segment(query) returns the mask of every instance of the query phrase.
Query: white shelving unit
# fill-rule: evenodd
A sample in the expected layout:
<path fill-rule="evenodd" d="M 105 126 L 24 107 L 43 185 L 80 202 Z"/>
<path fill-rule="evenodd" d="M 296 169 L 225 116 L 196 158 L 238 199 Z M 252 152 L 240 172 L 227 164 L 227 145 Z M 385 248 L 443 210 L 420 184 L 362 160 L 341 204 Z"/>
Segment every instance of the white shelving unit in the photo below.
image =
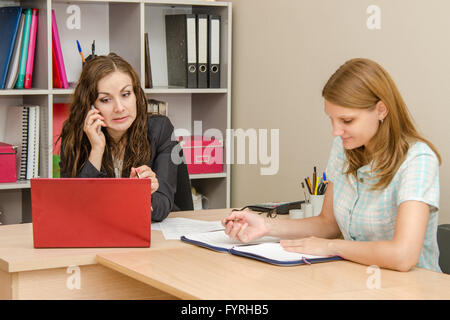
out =
<path fill-rule="evenodd" d="M 53 103 L 70 103 L 74 85 L 81 72 L 81 61 L 76 45 L 76 40 L 80 40 L 85 58 L 90 54 L 92 40 L 96 43 L 96 54 L 100 55 L 115 52 L 127 60 L 140 75 L 142 87 L 144 87 L 145 73 L 144 33 L 149 33 L 149 41 L 153 84 L 154 88 L 144 90 L 148 98 L 162 100 L 168 102 L 168 116 L 174 125 L 176 131 L 184 129 L 194 134 L 194 122 L 201 121 L 202 133 L 211 129 L 216 129 L 220 132 L 225 146 L 226 131 L 231 128 L 231 61 L 232 5 L 227 2 L 201 1 L 172 1 L 150 0 L 121 1 L 57 0 L 39 0 L 35 1 L 1 1 L 0 6 L 20 5 L 20 6 L 39 9 L 39 17 L 32 87 L 28 90 L 0 90 L 0 119 L 6 116 L 6 110 L 9 105 L 36 104 L 40 106 L 42 122 L 40 132 L 40 160 L 39 173 L 40 177 L 52 177 Z M 167 69 L 164 15 L 177 13 L 207 13 L 221 16 L 221 88 L 213 89 L 192 89 L 168 87 L 167 82 Z M 15 183 L 0 183 L 0 223 L 7 224 L 31 221 L 30 181 L 19 181 Z M 208 198 L 208 208 L 217 208 L 230 207 L 230 164 L 224 164 L 222 173 L 190 175 L 192 186 Z M 53 89 L 52 81 L 51 32 L 51 9 L 55 10 L 68 80 L 73 85 L 68 89 Z M 76 6 L 80 13 L 80 29 L 69 29 L 66 22 L 73 14 L 69 6 Z M 3 128 L 0 120 L 0 142 Z M 226 158 L 226 151 L 224 147 L 224 162 Z"/>

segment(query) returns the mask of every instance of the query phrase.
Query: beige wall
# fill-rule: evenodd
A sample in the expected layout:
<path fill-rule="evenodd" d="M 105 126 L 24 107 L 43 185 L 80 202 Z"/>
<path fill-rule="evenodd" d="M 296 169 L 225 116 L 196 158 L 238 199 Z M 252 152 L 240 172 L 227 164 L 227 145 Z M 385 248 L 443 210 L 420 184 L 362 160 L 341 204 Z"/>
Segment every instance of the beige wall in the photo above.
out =
<path fill-rule="evenodd" d="M 295 200 L 304 198 L 299 187 L 301 179 L 312 174 L 313 165 L 321 171 L 325 168 L 332 140 L 330 123 L 323 111 L 322 88 L 328 78 L 342 63 L 351 58 L 362 57 L 373 59 L 385 67 L 396 82 L 415 120 L 419 130 L 436 145 L 444 160 L 440 170 L 441 202 L 440 223 L 450 223 L 450 130 L 448 126 L 450 115 L 450 18 L 450 0 L 395 0 L 341 0 L 233 0 L 233 44 L 232 127 L 245 129 L 252 128 L 280 129 L 280 162 L 278 174 L 270 176 L 261 176 L 260 171 L 261 165 L 232 165 L 231 201 L 234 208 L 256 202 Z M 369 30 L 365 24 L 369 16 L 365 11 L 370 4 L 377 4 L 381 10 L 381 30 Z"/>

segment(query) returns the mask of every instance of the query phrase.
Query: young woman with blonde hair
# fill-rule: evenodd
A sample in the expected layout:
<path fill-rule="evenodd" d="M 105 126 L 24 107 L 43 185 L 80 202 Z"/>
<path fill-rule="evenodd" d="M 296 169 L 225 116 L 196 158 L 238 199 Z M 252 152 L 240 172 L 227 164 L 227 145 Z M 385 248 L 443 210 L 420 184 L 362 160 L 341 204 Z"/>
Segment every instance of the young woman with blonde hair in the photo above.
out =
<path fill-rule="evenodd" d="M 333 74 L 323 89 L 325 112 L 330 118 L 335 139 L 331 150 L 326 172 L 329 183 L 325 196 L 322 211 L 319 216 L 297 220 L 269 219 L 250 212 L 233 212 L 222 221 L 229 237 L 246 242 L 267 235 L 283 238 L 281 244 L 285 250 L 317 255 L 339 255 L 345 259 L 364 264 L 406 272 L 415 266 L 439 272 L 439 251 L 436 238 L 439 206 L 439 166 L 441 158 L 435 147 L 417 132 L 404 102 L 395 84 L 387 72 L 377 63 L 368 59 L 353 59 L 348 61 Z"/>
<path fill-rule="evenodd" d="M 64 123 L 61 135 L 61 160 L 60 165 L 62 177 L 100 178 L 104 177 L 129 178 L 151 178 L 152 221 L 162 221 L 174 208 L 174 196 L 177 180 L 177 165 L 171 161 L 171 151 L 178 142 L 172 141 L 173 126 L 168 118 L 163 116 L 148 116 L 147 111 L 147 100 L 138 76 L 129 63 L 113 52 L 108 55 L 96 57 L 88 62 L 84 66 L 75 90 L 69 117 Z"/>

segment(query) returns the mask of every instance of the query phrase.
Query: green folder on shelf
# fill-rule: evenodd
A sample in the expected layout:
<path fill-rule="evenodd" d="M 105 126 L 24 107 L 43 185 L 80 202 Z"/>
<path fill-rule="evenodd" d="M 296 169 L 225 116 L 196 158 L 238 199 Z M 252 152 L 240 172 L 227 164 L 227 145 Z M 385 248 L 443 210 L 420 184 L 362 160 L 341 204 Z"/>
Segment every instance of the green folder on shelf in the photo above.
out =
<path fill-rule="evenodd" d="M 19 71 L 17 81 L 15 87 L 19 89 L 23 89 L 24 87 L 25 73 L 27 60 L 28 46 L 29 44 L 30 30 L 32 11 L 32 9 L 26 9 L 24 10 L 25 14 L 25 19 L 22 48 L 20 58 Z"/>

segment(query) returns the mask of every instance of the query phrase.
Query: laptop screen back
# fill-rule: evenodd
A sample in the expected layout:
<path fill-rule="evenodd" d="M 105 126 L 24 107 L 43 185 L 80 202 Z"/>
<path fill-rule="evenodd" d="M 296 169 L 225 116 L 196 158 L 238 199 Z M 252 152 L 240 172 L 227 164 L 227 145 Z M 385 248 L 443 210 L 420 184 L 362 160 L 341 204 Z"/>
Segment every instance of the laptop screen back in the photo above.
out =
<path fill-rule="evenodd" d="M 66 247 L 150 247 L 151 217 L 151 179 L 77 178 L 64 178 L 56 179 L 38 178 L 31 180 L 31 191 L 32 213 L 34 244 L 34 248 Z"/>

